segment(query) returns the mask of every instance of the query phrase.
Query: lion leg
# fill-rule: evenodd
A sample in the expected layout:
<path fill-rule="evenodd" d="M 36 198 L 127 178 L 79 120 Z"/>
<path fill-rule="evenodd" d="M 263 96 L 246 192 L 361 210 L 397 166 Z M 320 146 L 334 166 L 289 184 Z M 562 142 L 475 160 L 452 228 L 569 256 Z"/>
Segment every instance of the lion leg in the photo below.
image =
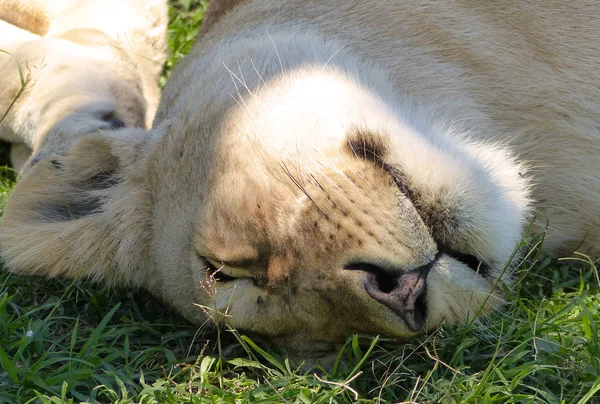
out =
<path fill-rule="evenodd" d="M 167 58 L 167 51 L 166 32 L 168 20 L 167 0 L 107 0 L 101 1 L 79 0 L 49 0 L 49 13 L 51 21 L 47 35 L 64 38 L 77 42 L 77 32 L 84 30 L 97 30 L 114 40 L 117 45 L 131 60 L 133 65 L 137 66 L 137 71 L 141 80 L 143 92 L 147 102 L 146 127 L 151 126 L 158 104 L 160 92 L 157 82 L 163 66 Z M 116 14 L 113 10 L 120 10 Z"/>
<path fill-rule="evenodd" d="M 45 0 L 2 0 L 0 3 L 0 20 L 31 34 L 44 35 L 48 30 L 50 23 Z M 9 37 L 0 35 L 0 39 L 8 39 Z"/>
<path fill-rule="evenodd" d="M 127 18 L 120 18 L 115 22 L 110 6 L 114 1 L 100 2 L 77 0 L 11 0 L 0 4 L 0 16 L 4 15 L 10 21 L 21 24 L 20 28 L 6 21 L 0 21 L 0 51 L 0 75 L 2 83 L 0 92 L 0 139 L 22 145 L 35 154 L 26 165 L 22 165 L 23 149 L 15 151 L 15 166 L 27 170 L 36 162 L 52 154 L 66 154 L 76 138 L 100 130 L 119 128 L 123 126 L 148 128 L 151 124 L 159 97 L 158 79 L 166 54 L 166 32 L 167 10 L 165 0 L 152 0 L 146 3 L 139 0 L 125 0 L 123 7 Z M 33 3 L 46 4 L 48 29 L 43 37 L 28 31 L 27 11 Z M 9 3 L 18 11 L 10 16 L 6 10 Z M 110 30 L 109 20 L 115 23 Z M 16 21 L 15 13 L 22 20 Z"/>
<path fill-rule="evenodd" d="M 2 86 L 0 86 L 0 139 L 23 146 L 15 149 L 13 156 L 21 167 L 24 163 L 23 158 L 27 159 L 26 155 L 31 151 L 24 143 L 28 142 L 27 135 L 15 127 L 15 118 L 22 107 L 20 100 L 26 89 L 28 74 L 27 67 L 21 63 L 15 55 L 23 44 L 40 39 L 39 36 L 0 19 L 0 76 L 2 80 Z"/>

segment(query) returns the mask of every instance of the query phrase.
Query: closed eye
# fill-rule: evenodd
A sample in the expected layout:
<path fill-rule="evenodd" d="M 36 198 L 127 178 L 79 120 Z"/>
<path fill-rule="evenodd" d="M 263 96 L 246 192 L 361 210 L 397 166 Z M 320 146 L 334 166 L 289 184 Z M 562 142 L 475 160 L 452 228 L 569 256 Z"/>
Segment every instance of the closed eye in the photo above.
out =
<path fill-rule="evenodd" d="M 438 242 L 438 252 L 449 256 L 464 264 L 477 273 L 484 276 L 489 273 L 490 266 L 473 255 L 461 253 L 446 247 L 442 244 Z M 401 172 L 394 167 L 388 164 L 384 164 L 383 167 L 391 176 L 399 190 L 416 206 L 414 200 L 414 196 L 409 188 L 408 188 Z"/>
<path fill-rule="evenodd" d="M 230 265 L 230 264 L 206 257 L 203 258 L 209 263 L 209 271 L 215 280 L 224 282 L 229 281 L 236 279 L 243 278 L 254 278 L 254 274 L 250 270 Z"/>
<path fill-rule="evenodd" d="M 209 276 L 213 279 L 218 282 L 227 282 L 232 281 L 236 278 L 228 275 L 222 271 L 223 266 L 217 266 L 213 264 L 207 259 L 203 259 L 208 262 L 207 268 L 207 272 Z"/>
<path fill-rule="evenodd" d="M 442 253 L 451 257 L 464 264 L 477 273 L 483 276 L 489 273 L 490 268 L 489 265 L 480 260 L 473 255 L 466 254 L 455 251 L 448 248 L 442 245 L 438 244 L 438 250 Z"/>

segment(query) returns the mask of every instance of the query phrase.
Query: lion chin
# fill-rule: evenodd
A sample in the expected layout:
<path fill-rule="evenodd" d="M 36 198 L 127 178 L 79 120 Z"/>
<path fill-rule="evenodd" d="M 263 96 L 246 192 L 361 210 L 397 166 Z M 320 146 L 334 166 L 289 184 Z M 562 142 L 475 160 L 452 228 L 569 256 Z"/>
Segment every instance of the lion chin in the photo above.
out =
<path fill-rule="evenodd" d="M 210 15 L 201 40 L 175 71 L 165 89 L 152 128 L 111 130 L 80 137 L 65 156 L 53 156 L 37 163 L 12 190 L 0 230 L 0 250 L 7 267 L 16 274 L 89 278 L 147 288 L 198 325 L 210 318 L 245 331 L 266 335 L 300 358 L 327 356 L 351 333 L 377 334 L 405 339 L 438 327 L 442 323 L 465 324 L 503 305 L 503 285 L 511 285 L 512 258 L 535 208 L 542 209 L 549 225 L 546 253 L 557 254 L 578 243 L 593 254 L 600 241 L 600 190 L 594 173 L 600 172 L 599 101 L 579 103 L 589 91 L 585 83 L 598 82 L 599 69 L 590 58 L 572 75 L 560 75 L 561 69 L 545 69 L 552 63 L 567 66 L 577 50 L 550 43 L 544 54 L 535 44 L 568 40 L 533 27 L 550 26 L 567 31 L 590 46 L 600 44 L 600 31 L 594 21 L 578 13 L 578 24 L 567 23 L 571 5 L 552 13 L 517 2 L 497 12 L 493 21 L 485 18 L 494 6 L 469 7 L 446 4 L 434 15 L 426 11 L 428 2 L 362 1 L 348 8 L 345 2 L 268 0 L 235 5 L 222 15 Z M 574 165 L 560 142 L 568 136 L 587 164 Z M 532 27 L 515 26 L 509 17 L 525 14 Z M 547 142 L 535 149 L 536 138 Z M 539 81 L 539 70 L 549 76 Z M 587 36 L 568 31 L 581 29 Z M 567 197 L 576 192 L 582 200 Z"/>

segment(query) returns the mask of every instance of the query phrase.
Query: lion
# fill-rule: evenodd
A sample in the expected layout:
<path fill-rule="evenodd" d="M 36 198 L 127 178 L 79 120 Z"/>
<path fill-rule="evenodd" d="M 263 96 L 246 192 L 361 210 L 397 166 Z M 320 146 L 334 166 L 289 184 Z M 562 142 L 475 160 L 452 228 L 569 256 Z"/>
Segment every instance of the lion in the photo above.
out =
<path fill-rule="evenodd" d="M 175 69 L 164 89 L 151 130 L 123 128 L 81 136 L 64 155 L 55 154 L 37 162 L 14 188 L 0 228 L 0 251 L 7 268 L 17 274 L 91 279 L 146 288 L 198 325 L 211 319 L 247 332 L 263 334 L 299 358 L 326 358 L 352 333 L 377 334 L 406 340 L 445 323 L 464 324 L 498 309 L 504 303 L 504 285 L 510 286 L 515 250 L 534 214 L 547 230 L 544 252 L 555 257 L 575 249 L 597 257 L 600 236 L 600 112 L 600 3 L 589 1 L 531 3 L 516 1 L 333 1 L 249 0 L 212 2 L 199 42 Z"/>
<path fill-rule="evenodd" d="M 0 125 L 0 139 L 11 142 L 11 159 L 14 167 L 25 172 L 38 161 L 51 155 L 66 153 L 75 139 L 85 134 L 111 128 L 130 127 L 150 128 L 161 94 L 157 83 L 167 54 L 166 34 L 167 22 L 167 5 L 165 0 L 94 1 L 90 0 L 3 0 L 0 4 L 0 70 L 2 86 L 0 93 L 0 117 L 8 111 Z"/>

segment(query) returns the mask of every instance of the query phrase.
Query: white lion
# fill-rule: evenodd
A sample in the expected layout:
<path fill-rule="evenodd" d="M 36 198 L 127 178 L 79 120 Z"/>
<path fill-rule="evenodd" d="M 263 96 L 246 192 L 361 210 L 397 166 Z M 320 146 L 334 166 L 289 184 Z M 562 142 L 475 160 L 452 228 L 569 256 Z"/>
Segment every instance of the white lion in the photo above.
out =
<path fill-rule="evenodd" d="M 501 282 L 511 280 L 506 266 L 530 218 L 530 207 L 535 205 L 548 229 L 545 252 L 557 255 L 576 248 L 597 256 L 600 231 L 600 3 L 592 1 L 505 2 L 388 1 L 257 0 L 212 3 L 202 38 L 173 74 L 164 91 L 152 129 L 109 130 L 80 138 L 65 156 L 51 156 L 35 165 L 12 192 L 0 231 L 1 252 L 8 268 L 17 273 L 47 276 L 88 277 L 146 287 L 192 320 L 201 324 L 209 314 L 242 329 L 262 333 L 304 357 L 325 355 L 350 332 L 376 333 L 406 338 L 446 322 L 461 323 L 497 308 L 502 301 Z"/>

